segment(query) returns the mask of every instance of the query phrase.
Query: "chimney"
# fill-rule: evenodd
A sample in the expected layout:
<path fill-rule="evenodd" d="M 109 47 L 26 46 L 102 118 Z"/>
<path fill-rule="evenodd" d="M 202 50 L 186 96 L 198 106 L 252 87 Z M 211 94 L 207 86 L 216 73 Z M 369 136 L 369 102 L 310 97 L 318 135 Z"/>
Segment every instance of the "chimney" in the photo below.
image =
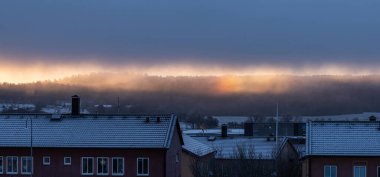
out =
<path fill-rule="evenodd" d="M 248 122 L 244 123 L 244 136 L 253 136 L 253 123 L 251 122 Z"/>
<path fill-rule="evenodd" d="M 378 119 L 373 115 L 369 117 L 369 121 L 376 121 Z"/>
<path fill-rule="evenodd" d="M 228 137 L 228 132 L 227 134 L 228 128 L 226 124 L 223 124 L 221 127 L 221 136 L 224 137 Z"/>
<path fill-rule="evenodd" d="M 80 97 L 78 95 L 74 95 L 73 97 L 72 95 L 72 113 L 70 114 L 75 115 L 80 115 Z"/>

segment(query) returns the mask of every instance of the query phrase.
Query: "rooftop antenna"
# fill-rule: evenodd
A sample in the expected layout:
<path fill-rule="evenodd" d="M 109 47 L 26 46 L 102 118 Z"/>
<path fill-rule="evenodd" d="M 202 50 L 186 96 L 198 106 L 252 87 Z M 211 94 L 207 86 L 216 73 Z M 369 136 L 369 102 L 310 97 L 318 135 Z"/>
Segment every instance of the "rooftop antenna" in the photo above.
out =
<path fill-rule="evenodd" d="M 120 111 L 120 99 L 118 95 L 117 100 L 117 105 L 118 103 L 117 108 L 117 112 L 119 115 Z"/>
<path fill-rule="evenodd" d="M 279 108 L 278 104 L 277 102 L 276 116 L 276 136 L 275 134 L 276 138 L 276 152 L 278 152 L 278 130 L 279 118 L 278 113 L 279 115 L 279 110 L 278 112 Z"/>

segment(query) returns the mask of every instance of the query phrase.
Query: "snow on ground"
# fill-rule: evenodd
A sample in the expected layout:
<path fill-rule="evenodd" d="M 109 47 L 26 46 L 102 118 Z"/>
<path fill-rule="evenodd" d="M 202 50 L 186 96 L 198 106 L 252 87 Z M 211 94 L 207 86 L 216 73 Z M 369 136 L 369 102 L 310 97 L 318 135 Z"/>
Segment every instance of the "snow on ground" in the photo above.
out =
<path fill-rule="evenodd" d="M 45 113 L 52 114 L 66 114 L 71 113 L 71 104 L 69 105 L 64 104 L 66 105 L 48 105 L 42 108 L 41 111 Z M 90 113 L 87 109 L 81 109 L 81 113 L 87 114 Z"/>
<path fill-rule="evenodd" d="M 228 124 L 229 122 L 242 123 L 243 123 L 249 119 L 249 117 L 245 116 L 214 116 L 212 117 L 218 120 L 218 126 L 221 126 L 223 124 Z"/>
<path fill-rule="evenodd" d="M 184 130 L 183 133 L 189 135 L 213 135 L 217 134 L 220 135 L 221 133 L 221 129 L 191 129 L 189 130 Z M 244 133 L 244 129 L 228 129 L 227 132 L 230 135 L 243 135 Z"/>
<path fill-rule="evenodd" d="M 0 112 L 7 110 L 13 110 L 24 109 L 32 111 L 35 110 L 36 106 L 33 104 L 16 104 L 4 103 L 0 103 Z"/>

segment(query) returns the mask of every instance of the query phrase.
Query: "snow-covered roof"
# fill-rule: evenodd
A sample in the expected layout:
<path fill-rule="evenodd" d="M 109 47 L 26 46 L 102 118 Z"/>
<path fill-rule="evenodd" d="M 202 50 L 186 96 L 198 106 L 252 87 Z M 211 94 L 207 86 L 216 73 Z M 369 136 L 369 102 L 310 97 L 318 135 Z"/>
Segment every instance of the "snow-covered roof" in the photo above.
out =
<path fill-rule="evenodd" d="M 272 140 L 268 142 L 266 138 L 259 138 L 237 137 L 233 137 L 223 138 L 217 137 L 215 141 L 208 141 L 206 137 L 192 137 L 199 141 L 208 145 L 216 150 L 217 152 L 215 157 L 217 158 L 230 159 L 234 159 L 237 153 L 238 146 L 245 150 L 245 156 L 253 155 L 252 157 L 255 159 L 273 159 L 274 155 L 273 151 L 275 148 L 276 142 Z M 283 140 L 279 138 L 279 146 Z"/>
<path fill-rule="evenodd" d="M 84 114 L 77 116 L 73 116 L 68 114 L 64 115 L 40 114 L 0 114 L 0 147 L 29 147 L 31 132 L 30 119 L 32 119 L 33 147 L 58 147 L 63 148 L 67 147 L 74 148 L 169 148 L 172 136 L 176 126 L 176 117 L 172 115 L 106 115 Z M 150 122 L 146 122 L 146 117 L 150 117 Z M 160 121 L 157 123 L 157 117 L 160 117 Z"/>
<path fill-rule="evenodd" d="M 193 135 L 212 135 L 221 134 L 221 129 L 219 128 L 217 129 L 194 129 L 184 130 L 183 132 L 184 134 Z M 244 129 L 228 129 L 227 132 L 230 135 L 243 135 L 244 133 Z"/>
<path fill-rule="evenodd" d="M 319 121 L 368 121 L 370 116 L 374 116 L 378 118 L 379 120 L 380 116 L 380 112 L 362 112 L 364 113 L 352 114 L 333 115 L 317 116 L 306 116 L 294 117 L 291 121 L 298 122 Z"/>
<path fill-rule="evenodd" d="M 307 155 L 323 155 L 346 156 L 380 156 L 380 122 L 363 121 L 357 122 L 359 121 L 336 121 L 334 122 L 309 122 L 307 126 L 307 138 L 306 147 Z"/>
<path fill-rule="evenodd" d="M 207 155 L 211 153 L 215 152 L 215 150 L 209 146 L 196 140 L 193 138 L 187 135 L 183 134 L 184 145 L 182 147 L 184 150 L 199 157 Z"/>

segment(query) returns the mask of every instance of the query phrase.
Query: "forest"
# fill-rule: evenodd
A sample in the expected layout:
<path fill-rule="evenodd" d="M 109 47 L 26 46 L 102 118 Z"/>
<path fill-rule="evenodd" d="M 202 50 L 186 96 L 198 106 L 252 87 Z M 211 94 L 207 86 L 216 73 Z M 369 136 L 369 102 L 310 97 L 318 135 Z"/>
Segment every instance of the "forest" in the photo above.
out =
<path fill-rule="evenodd" d="M 179 115 L 196 113 L 204 115 L 230 115 L 261 116 L 274 115 L 276 111 L 276 104 L 279 104 L 281 114 L 294 116 L 303 115 L 324 115 L 345 114 L 367 112 L 380 112 L 380 76 L 376 75 L 360 76 L 291 76 L 285 75 L 271 76 L 155 76 L 127 73 L 94 73 L 86 75 L 78 75 L 57 80 L 20 84 L 0 83 L 0 103 L 33 103 L 38 108 L 48 105 L 53 105 L 62 102 L 70 102 L 71 96 L 76 94 L 80 96 L 83 107 L 91 108 L 95 105 L 114 105 L 108 112 L 114 112 L 118 110 L 122 113 L 175 113 Z"/>

